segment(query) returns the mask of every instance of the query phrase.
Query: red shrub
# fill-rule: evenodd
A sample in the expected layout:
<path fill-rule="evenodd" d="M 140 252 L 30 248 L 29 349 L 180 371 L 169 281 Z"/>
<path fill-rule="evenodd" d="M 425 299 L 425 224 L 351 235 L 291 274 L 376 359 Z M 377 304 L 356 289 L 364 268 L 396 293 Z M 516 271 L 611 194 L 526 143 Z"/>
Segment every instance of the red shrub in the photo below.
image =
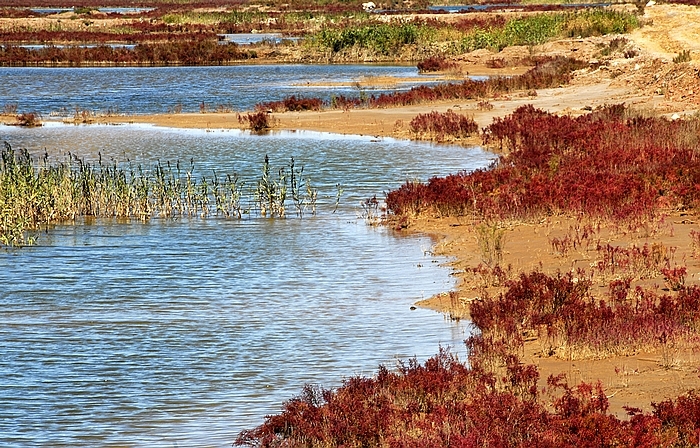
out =
<path fill-rule="evenodd" d="M 629 408 L 630 421 L 623 421 L 608 414 L 608 400 L 600 384 L 580 384 L 572 388 L 562 380 L 563 376 L 548 378 L 547 402 L 537 387 L 539 373 L 535 367 L 521 364 L 517 355 L 523 334 L 546 326 L 548 332 L 541 337 L 558 336 L 568 344 L 595 348 L 616 347 L 636 347 L 651 340 L 662 341 L 682 332 L 684 327 L 695 328 L 700 318 L 700 288 L 683 288 L 677 296 L 656 297 L 652 292 L 637 290 L 634 298 L 621 297 L 613 304 L 594 301 L 589 294 L 590 282 L 574 279 L 571 274 L 552 277 L 535 271 L 507 283 L 507 291 L 495 299 L 487 297 L 472 305 L 472 317 L 479 331 L 467 341 L 471 367 L 465 366 L 444 350 L 421 366 L 414 359 L 394 372 L 381 367 L 374 378 L 352 377 L 334 392 L 306 386 L 300 396 L 287 402 L 280 414 L 267 417 L 263 425 L 239 434 L 235 444 L 265 447 L 342 446 L 432 447 L 437 446 L 555 447 L 568 446 L 593 447 L 640 446 L 696 446 L 700 423 L 700 401 L 694 393 L 654 405 L 653 415 Z"/>
<path fill-rule="evenodd" d="M 700 130 L 700 120 L 630 119 L 625 118 L 626 110 L 623 106 L 610 106 L 581 117 L 556 116 L 525 105 L 506 118 L 498 118 L 485 130 L 484 141 L 496 145 L 506 152 L 497 164 L 488 169 L 431 179 L 425 184 L 408 184 L 387 194 L 387 205 L 395 214 L 428 213 L 448 214 L 475 213 L 487 217 L 502 217 L 529 218 L 561 213 L 574 213 L 625 221 L 632 225 L 647 220 L 663 207 L 691 208 L 700 204 L 700 190 L 695 187 L 700 181 L 700 161 L 695 155 L 695 147 L 687 145 Z"/>
<path fill-rule="evenodd" d="M 247 124 L 250 130 L 256 133 L 260 133 L 265 131 L 270 128 L 269 117 L 266 111 L 259 111 L 258 112 L 248 113 L 245 115 L 239 115 L 238 117 L 239 123 L 243 124 Z"/>
<path fill-rule="evenodd" d="M 427 114 L 420 114 L 413 118 L 409 125 L 411 131 L 417 134 L 421 134 L 425 133 L 435 137 L 439 141 L 443 141 L 445 137 L 462 138 L 468 137 L 478 131 L 478 126 L 474 120 L 463 115 L 456 114 L 451 109 L 444 113 L 433 111 Z"/>
<path fill-rule="evenodd" d="M 433 56 L 417 64 L 418 71 L 422 73 L 443 71 L 455 68 L 457 65 L 455 62 L 446 60 L 444 57 L 438 56 Z"/>
<path fill-rule="evenodd" d="M 287 111 L 317 111 L 321 109 L 323 105 L 323 101 L 318 98 L 298 98 L 295 96 L 291 96 L 279 101 L 266 102 L 256 105 L 256 110 L 261 111 L 286 112 Z"/>
<path fill-rule="evenodd" d="M 12 45 L 0 46 L 0 65 L 6 66 L 57 65 L 68 65 L 75 66 L 108 63 L 116 65 L 211 65 L 222 64 L 232 61 L 250 59 L 258 56 L 252 51 L 242 51 L 235 45 L 218 45 L 215 40 L 200 39 L 192 41 L 179 40 L 170 42 L 154 43 L 141 43 L 132 48 L 103 45 L 95 47 L 59 47 L 51 46 L 34 49 L 29 49 Z"/>

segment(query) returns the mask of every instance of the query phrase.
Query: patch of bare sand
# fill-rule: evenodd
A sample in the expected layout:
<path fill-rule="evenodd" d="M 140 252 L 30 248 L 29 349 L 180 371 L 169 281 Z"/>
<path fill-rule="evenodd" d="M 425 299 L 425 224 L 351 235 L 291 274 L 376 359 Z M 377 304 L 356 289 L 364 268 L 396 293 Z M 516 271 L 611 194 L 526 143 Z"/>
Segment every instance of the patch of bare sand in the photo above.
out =
<path fill-rule="evenodd" d="M 645 8 L 644 18 L 645 22 L 644 26 L 632 32 L 630 36 L 647 54 L 670 61 L 679 53 L 684 50 L 689 50 L 694 60 L 700 56 L 700 10 L 697 6 L 657 4 Z"/>
<path fill-rule="evenodd" d="M 610 402 L 610 411 L 619 417 L 626 417 L 625 405 L 651 411 L 651 403 L 678 396 L 692 389 L 700 388 L 699 371 L 700 353 L 690 347 L 640 348 L 640 352 L 625 356 L 609 356 L 604 359 L 572 360 L 549 356 L 548 341 L 533 338 L 526 342 L 523 359 L 525 363 L 537 365 L 540 373 L 540 386 L 545 387 L 548 376 L 565 373 L 570 384 L 601 381 Z M 551 275 L 573 271 L 579 268 L 590 268 L 597 260 L 597 243 L 623 246 L 661 243 L 667 248 L 676 248 L 673 261 L 688 268 L 687 284 L 700 284 L 700 262 L 693 248 L 690 231 L 700 231 L 700 224 L 691 217 L 677 215 L 637 232 L 630 232 L 602 224 L 593 236 L 576 249 L 564 255 L 555 252 L 551 243 L 553 238 L 562 238 L 584 224 L 577 220 L 561 218 L 547 220 L 536 224 L 526 223 L 512 223 L 506 227 L 504 252 L 501 266 L 512 266 L 511 275 L 538 270 Z M 469 304 L 486 293 L 494 295 L 503 290 L 492 286 L 487 279 L 471 270 L 484 262 L 477 240 L 477 231 L 468 219 L 445 218 L 420 220 L 411 224 L 410 229 L 437 235 L 440 241 L 434 246 L 434 253 L 447 256 L 454 260 L 449 264 L 458 282 L 457 298 L 442 294 L 416 304 L 457 317 L 469 318 Z M 607 293 L 607 284 L 612 278 L 596 276 L 591 290 L 602 297 Z M 665 287 L 663 277 L 644 280 L 638 280 L 632 284 L 659 289 L 661 293 Z M 596 229 L 599 223 L 591 223 Z"/>
<path fill-rule="evenodd" d="M 555 112 L 579 114 L 596 107 L 610 103 L 613 98 L 619 102 L 628 101 L 643 101 L 644 99 L 631 96 L 625 88 L 612 86 L 608 83 L 592 85 L 583 85 L 541 90 L 537 92 L 537 96 L 529 96 L 525 93 L 518 93 L 488 100 L 493 109 L 485 110 L 478 100 L 458 101 L 447 101 L 404 107 L 381 109 L 360 109 L 289 112 L 270 115 L 274 130 L 306 130 L 354 135 L 369 135 L 377 137 L 413 138 L 408 124 L 418 114 L 433 111 L 443 112 L 449 109 L 473 118 L 481 128 L 491 123 L 494 118 L 506 116 L 522 105 L 532 104 L 536 107 Z M 95 118 L 97 122 L 121 123 L 151 123 L 159 126 L 189 128 L 217 129 L 246 128 L 239 122 L 237 113 L 185 113 L 179 114 L 145 115 Z M 469 144 L 478 144 L 480 140 L 475 138 L 465 142 Z"/>

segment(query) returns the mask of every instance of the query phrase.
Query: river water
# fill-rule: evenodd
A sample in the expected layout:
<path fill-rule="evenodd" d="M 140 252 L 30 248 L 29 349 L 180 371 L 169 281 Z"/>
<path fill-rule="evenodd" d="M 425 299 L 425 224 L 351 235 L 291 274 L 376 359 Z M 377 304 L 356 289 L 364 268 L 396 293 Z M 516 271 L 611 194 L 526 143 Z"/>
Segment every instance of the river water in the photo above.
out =
<path fill-rule="evenodd" d="M 253 183 L 267 153 L 273 166 L 283 166 L 292 155 L 319 191 L 318 214 L 274 220 L 252 216 L 239 220 L 219 218 L 121 222 L 97 220 L 57 226 L 39 234 L 37 246 L 0 251 L 0 425 L 0 446 L 60 446 L 227 447 L 241 430 L 256 426 L 309 383 L 336 388 L 351 374 L 372 375 L 380 363 L 393 367 L 398 359 L 426 359 L 446 344 L 462 355 L 468 324 L 447 321 L 438 313 L 409 307 L 417 300 L 455 287 L 448 269 L 438 266 L 446 260 L 430 256 L 431 238 L 418 235 L 406 236 L 383 227 L 369 226 L 360 216 L 360 200 L 399 186 L 402 182 L 486 166 L 493 158 L 479 149 L 307 132 L 286 132 L 254 137 L 242 131 L 179 130 L 146 126 L 70 126 L 54 123 L 34 130 L 0 126 L 0 140 L 60 162 L 69 151 L 82 157 L 137 161 L 147 168 L 157 162 L 194 159 L 197 172 L 234 172 Z M 339 208 L 334 208 L 338 183 L 343 189 Z M 40 75 L 52 79 L 51 71 L 37 70 Z"/>

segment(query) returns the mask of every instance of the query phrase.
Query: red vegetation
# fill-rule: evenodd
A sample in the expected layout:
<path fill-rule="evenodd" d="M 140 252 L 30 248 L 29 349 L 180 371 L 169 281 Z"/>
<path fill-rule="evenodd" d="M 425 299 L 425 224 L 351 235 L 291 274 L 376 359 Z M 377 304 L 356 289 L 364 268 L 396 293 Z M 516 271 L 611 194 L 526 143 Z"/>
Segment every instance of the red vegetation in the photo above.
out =
<path fill-rule="evenodd" d="M 366 106 L 366 100 L 356 97 L 347 97 L 343 95 L 332 96 L 330 103 L 330 107 L 336 109 L 341 109 L 346 110 Z"/>
<path fill-rule="evenodd" d="M 13 125 L 25 127 L 33 127 L 42 126 L 41 121 L 41 116 L 37 113 L 23 113 L 16 116 L 16 120 L 15 123 L 10 123 Z"/>
<path fill-rule="evenodd" d="M 629 288 L 629 283 L 615 284 L 611 291 L 620 299 L 598 303 L 591 298 L 589 281 L 575 281 L 571 275 L 550 277 L 538 271 L 507 283 L 507 291 L 494 299 L 487 298 L 472 307 L 472 317 L 480 333 L 468 340 L 470 368 L 444 350 L 421 366 L 414 360 L 392 372 L 381 366 L 375 378 L 352 377 L 335 391 L 306 386 L 301 395 L 287 402 L 280 414 L 267 417 L 263 425 L 239 434 L 236 444 L 265 447 L 350 446 L 423 447 L 449 446 L 464 447 L 554 447 L 569 446 L 592 447 L 652 447 L 697 446 L 700 426 L 700 398 L 692 392 L 676 399 L 652 404 L 653 412 L 646 414 L 637 409 L 629 409 L 630 419 L 624 421 L 608 414 L 608 401 L 600 383 L 570 387 L 561 376 L 548 378 L 546 389 L 538 390 L 538 373 L 536 367 L 522 365 L 516 355 L 524 333 L 539 328 L 549 340 L 559 339 L 558 346 L 606 350 L 616 347 L 631 348 L 640 344 L 667 344 L 700 322 L 700 288 L 683 289 L 676 297 L 657 297 L 648 291 L 636 290 L 632 299 L 620 298 L 619 289 Z"/>
<path fill-rule="evenodd" d="M 471 352 L 470 362 L 473 366 L 491 369 L 522 349 L 523 335 L 538 335 L 548 346 L 546 355 L 556 355 L 565 359 L 596 358 L 612 355 L 629 355 L 643 349 L 663 349 L 670 345 L 684 342 L 693 343 L 692 338 L 700 321 L 700 288 L 679 286 L 677 294 L 661 295 L 639 288 L 630 291 L 630 282 L 618 280 L 611 283 L 608 300 L 595 300 L 591 292 L 591 282 L 583 278 L 575 278 L 570 274 L 551 277 L 539 272 L 521 275 L 518 279 L 506 282 L 507 291 L 496 297 L 486 297 L 474 303 L 470 310 L 473 322 L 481 332 L 466 340 Z M 667 269 L 674 276 L 684 275 L 685 268 Z"/>
<path fill-rule="evenodd" d="M 598 260 L 594 267 L 601 275 L 616 276 L 634 276 L 640 279 L 647 279 L 656 277 L 663 273 L 663 269 L 670 269 L 671 263 L 676 248 L 666 248 L 662 243 L 655 243 L 651 245 L 647 243 L 641 247 L 634 245 L 628 248 L 625 248 L 608 244 L 603 245 L 598 244 L 596 248 L 598 256 Z"/>
<path fill-rule="evenodd" d="M 626 118 L 627 110 L 622 105 L 606 107 L 581 117 L 557 116 L 524 105 L 508 117 L 496 119 L 484 132 L 485 143 L 495 144 L 507 153 L 492 167 L 468 173 L 462 172 L 442 178 L 432 178 L 426 184 L 410 182 L 387 194 L 387 206 L 397 215 L 428 213 L 459 215 L 474 213 L 487 217 L 529 218 L 560 213 L 571 213 L 610 218 L 632 223 L 643 220 L 664 208 L 693 208 L 700 204 L 700 160 L 696 157 L 697 137 L 700 130 L 700 119 L 670 121 L 663 118 Z"/>
<path fill-rule="evenodd" d="M 535 366 L 523 366 L 516 355 L 523 335 L 540 328 L 551 341 L 559 339 L 559 346 L 604 350 L 619 347 L 631 348 L 643 344 L 668 344 L 700 321 L 700 288 L 683 289 L 677 296 L 655 297 L 652 293 L 638 289 L 632 298 L 598 303 L 591 298 L 588 281 L 575 281 L 571 275 L 550 277 L 537 271 L 507 283 L 507 291 L 495 299 L 487 298 L 472 307 L 472 316 L 479 333 L 468 340 L 470 368 L 444 350 L 421 366 L 414 360 L 392 373 L 382 366 L 374 378 L 352 377 L 334 391 L 307 386 L 300 396 L 287 402 L 281 414 L 269 416 L 261 426 L 240 434 L 235 444 L 265 447 L 348 446 L 427 447 L 446 446 L 469 447 L 491 446 L 500 447 L 614 447 L 664 447 L 697 445 L 700 426 L 700 398 L 693 393 L 652 405 L 653 413 L 647 414 L 629 408 L 630 419 L 624 421 L 608 414 L 608 401 L 600 383 L 571 387 L 562 380 L 563 376 L 549 378 L 543 392 L 537 386 L 539 375 Z M 629 288 L 629 284 L 616 284 L 613 289 Z"/>
<path fill-rule="evenodd" d="M 506 23 L 506 19 L 505 15 L 491 15 L 483 16 L 484 15 L 474 18 L 470 17 L 464 18 L 451 25 L 458 30 L 465 33 L 477 29 L 483 30 L 503 28 Z"/>
<path fill-rule="evenodd" d="M 554 87 L 569 82 L 572 71 L 586 67 L 587 63 L 575 59 L 560 57 L 544 57 L 533 60 L 536 66 L 520 76 L 504 77 L 495 77 L 480 81 L 468 79 L 461 83 L 447 83 L 434 86 L 421 85 L 406 91 L 401 91 L 371 96 L 365 99 L 340 97 L 333 97 L 330 106 L 345 109 L 359 107 L 381 108 L 403 106 L 446 100 L 459 100 L 491 97 L 520 90 L 529 90 Z M 293 96 L 284 100 L 257 105 L 256 108 L 263 110 L 285 111 L 304 110 L 317 110 L 324 106 L 324 102 L 318 98 L 310 98 L 298 99 Z M 298 109 L 301 100 L 309 104 L 306 109 Z"/>
<path fill-rule="evenodd" d="M 372 96 L 369 101 L 370 107 L 387 107 L 404 106 L 434 101 L 484 98 L 519 90 L 526 90 L 555 87 L 568 82 L 571 78 L 571 71 L 587 66 L 587 63 L 573 59 L 561 57 L 545 58 L 538 61 L 536 66 L 520 76 L 506 77 L 495 77 L 484 81 L 466 80 L 461 83 L 449 83 L 430 87 L 424 85 L 415 87 L 407 91 L 382 94 L 376 97 Z"/>
<path fill-rule="evenodd" d="M 418 71 L 422 73 L 443 71 L 455 68 L 457 65 L 455 62 L 447 60 L 443 57 L 433 56 L 417 64 Z"/>
<path fill-rule="evenodd" d="M 44 48 L 32 49 L 11 45 L 0 46 L 0 66 L 64 65 L 75 66 L 107 63 L 117 65 L 221 65 L 234 61 L 245 60 L 258 57 L 254 51 L 241 51 L 237 45 L 218 45 L 214 40 L 199 40 L 197 41 L 180 41 L 150 44 L 144 43 L 136 45 L 133 49 L 122 47 L 113 47 L 106 45 L 102 45 L 95 47 L 81 47 L 77 46 L 65 47 L 48 46 Z"/>
<path fill-rule="evenodd" d="M 238 118 L 239 123 L 243 124 L 247 123 L 250 130 L 257 133 L 262 133 L 270 128 L 269 117 L 266 111 L 259 111 L 258 112 L 248 113 L 245 115 L 239 115 Z"/>
<path fill-rule="evenodd" d="M 286 111 L 305 111 L 309 110 L 313 111 L 317 111 L 321 109 L 323 105 L 323 101 L 318 98 L 298 98 L 295 96 L 291 96 L 283 100 L 261 103 L 256 106 L 256 110 L 261 111 L 283 112 Z"/>
<path fill-rule="evenodd" d="M 206 39 L 213 40 L 217 39 L 217 31 L 210 26 L 197 24 L 168 24 L 160 22 L 152 23 L 148 21 L 133 21 L 128 24 L 128 31 L 112 32 L 107 30 L 93 29 L 88 31 L 66 30 L 57 31 L 53 30 L 35 30 L 22 28 L 0 32 L 0 41 L 7 43 L 53 43 L 69 42 L 104 43 L 125 42 L 129 43 L 144 42 L 165 42 L 175 40 L 202 40 Z"/>
<path fill-rule="evenodd" d="M 411 131 L 417 134 L 421 134 L 426 133 L 432 136 L 435 136 L 438 141 L 443 141 L 446 137 L 461 138 L 466 138 L 478 131 L 478 126 L 474 120 L 463 115 L 456 114 L 451 109 L 444 113 L 433 111 L 427 114 L 420 114 L 413 118 L 409 124 Z"/>

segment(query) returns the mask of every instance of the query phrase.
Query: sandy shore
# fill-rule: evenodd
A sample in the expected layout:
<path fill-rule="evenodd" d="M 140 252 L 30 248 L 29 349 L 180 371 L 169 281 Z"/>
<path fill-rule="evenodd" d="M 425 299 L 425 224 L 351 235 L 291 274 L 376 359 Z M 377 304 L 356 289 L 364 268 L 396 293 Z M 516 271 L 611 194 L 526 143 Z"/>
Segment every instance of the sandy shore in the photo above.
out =
<path fill-rule="evenodd" d="M 610 103 L 611 98 L 615 98 L 616 102 L 626 102 L 636 104 L 648 104 L 649 99 L 638 95 L 634 95 L 625 88 L 612 86 L 608 83 L 572 86 L 538 91 L 535 98 L 522 93 L 489 101 L 494 108 L 490 110 L 480 110 L 477 100 L 454 102 L 444 102 L 413 106 L 385 109 L 363 109 L 311 111 L 271 114 L 272 130 L 305 130 L 357 135 L 368 135 L 379 137 L 413 138 L 408 126 L 412 118 L 419 114 L 435 110 L 443 112 L 449 109 L 473 117 L 480 127 L 490 124 L 494 117 L 501 117 L 509 114 L 518 107 L 527 104 L 532 104 L 539 108 L 551 111 L 578 114 L 587 112 L 583 108 L 591 108 Z M 237 113 L 185 113 L 181 114 L 146 115 L 96 118 L 97 122 L 120 123 L 146 123 L 169 127 L 215 129 L 244 129 L 245 125 L 239 122 Z M 467 143 L 473 143 L 481 140 L 476 139 Z"/>

